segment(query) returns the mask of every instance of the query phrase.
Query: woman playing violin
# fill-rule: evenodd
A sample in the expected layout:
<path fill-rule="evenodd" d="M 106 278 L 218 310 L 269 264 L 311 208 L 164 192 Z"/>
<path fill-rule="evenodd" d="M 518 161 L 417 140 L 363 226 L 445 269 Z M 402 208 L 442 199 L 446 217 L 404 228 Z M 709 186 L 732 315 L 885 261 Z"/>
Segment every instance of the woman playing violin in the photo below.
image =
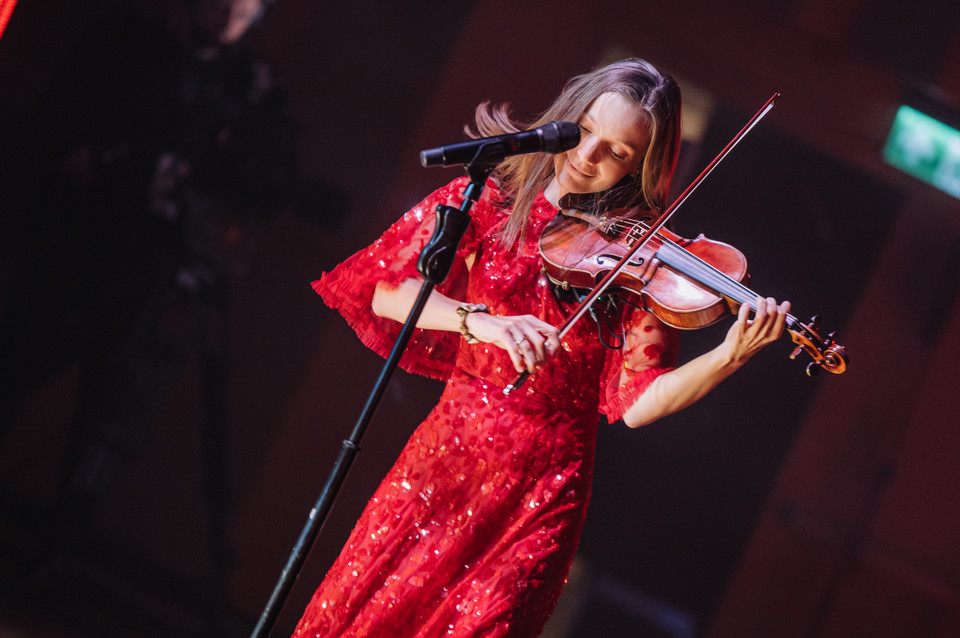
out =
<path fill-rule="evenodd" d="M 557 329 L 570 311 L 543 272 L 537 243 L 543 228 L 574 195 L 591 195 L 596 215 L 609 203 L 662 211 L 679 150 L 680 92 L 674 80 L 643 61 L 630 58 L 573 78 L 535 126 L 557 119 L 580 124 L 580 145 L 565 153 L 514 156 L 498 166 L 471 213 L 472 220 L 449 277 L 433 291 L 400 366 L 447 382 L 439 403 L 412 436 L 376 492 L 298 624 L 295 636 L 537 636 L 554 608 L 578 544 L 589 497 L 599 413 L 637 428 L 694 403 L 782 334 L 789 303 L 757 298 L 753 313 L 746 303 L 719 346 L 677 367 L 677 334 L 652 314 L 629 308 L 622 313 L 623 348 L 605 348 L 590 321 L 579 321 L 560 340 Z M 461 178 L 434 192 L 401 218 L 374 243 L 313 283 L 327 304 L 341 312 L 365 344 L 386 356 L 420 288 L 416 257 L 432 233 L 436 206 L 458 204 L 468 180 Z M 503 108 L 482 104 L 477 109 L 476 134 L 486 136 L 523 130 Z M 511 394 L 502 392 L 522 370 L 532 374 L 529 381 Z"/>

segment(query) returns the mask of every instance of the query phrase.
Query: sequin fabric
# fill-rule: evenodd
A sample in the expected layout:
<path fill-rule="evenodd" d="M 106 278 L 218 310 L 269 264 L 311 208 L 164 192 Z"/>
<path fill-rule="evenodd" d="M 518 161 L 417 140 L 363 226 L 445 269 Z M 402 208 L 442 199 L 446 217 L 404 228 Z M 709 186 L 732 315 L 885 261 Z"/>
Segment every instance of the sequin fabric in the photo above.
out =
<path fill-rule="evenodd" d="M 623 352 L 607 350 L 598 343 L 595 328 L 585 321 L 567 333 L 563 351 L 509 397 L 501 390 L 517 376 L 505 351 L 485 343 L 467 344 L 458 333 L 416 330 L 401 364 L 406 370 L 448 380 L 439 403 L 415 432 L 373 496 L 341 552 L 303 614 L 293 636 L 485 637 L 538 635 L 557 600 L 578 543 L 590 495 L 598 408 L 615 421 L 656 376 L 669 369 L 676 355 L 676 335 L 650 315 L 637 311 L 627 318 L 630 331 Z M 536 242 L 543 227 L 557 212 L 542 196 L 535 203 L 524 242 L 519 248 L 503 248 L 494 236 L 508 214 L 497 207 L 496 186 L 491 182 L 472 212 L 473 220 L 450 276 L 436 290 L 455 299 L 487 304 L 495 314 L 531 314 L 559 326 L 569 311 L 557 302 L 542 271 Z M 326 302 L 340 311 L 366 345 L 386 356 L 401 325 L 372 315 L 370 304 L 378 280 L 394 285 L 416 275 L 416 256 L 432 234 L 435 207 L 458 195 L 468 182 L 462 178 L 438 190 L 401 218 L 370 247 L 356 254 L 312 285 Z M 475 254 L 472 268 L 467 270 L 465 256 Z"/>

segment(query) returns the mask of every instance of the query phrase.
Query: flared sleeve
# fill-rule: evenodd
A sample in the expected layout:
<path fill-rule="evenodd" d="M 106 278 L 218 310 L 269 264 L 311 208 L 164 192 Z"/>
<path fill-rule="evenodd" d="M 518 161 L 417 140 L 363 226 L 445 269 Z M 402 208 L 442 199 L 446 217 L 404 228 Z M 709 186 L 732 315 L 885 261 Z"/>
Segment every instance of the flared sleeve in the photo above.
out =
<path fill-rule="evenodd" d="M 662 323 L 655 315 L 641 310 L 629 308 L 624 311 L 625 340 L 621 350 L 608 350 L 601 375 L 600 410 L 611 423 L 620 419 L 626 411 L 658 376 L 674 368 L 677 361 L 679 346 L 678 331 Z"/>
<path fill-rule="evenodd" d="M 434 231 L 436 207 L 452 199 L 459 202 L 470 179 L 463 177 L 437 190 L 405 214 L 370 246 L 356 253 L 312 283 L 312 287 L 330 307 L 339 311 L 364 344 L 383 357 L 388 356 L 402 328 L 401 322 L 376 316 L 372 311 L 373 294 L 379 281 L 395 287 L 408 278 L 421 277 L 415 265 L 423 248 L 429 241 Z M 407 371 L 445 381 L 453 371 L 461 334 L 452 332 L 416 329 L 398 365 Z M 473 208 L 473 221 L 461 243 L 449 275 L 435 290 L 453 299 L 465 300 L 469 272 L 464 259 L 478 248 L 483 222 L 478 219 L 483 217 L 486 202 L 481 200 Z"/>

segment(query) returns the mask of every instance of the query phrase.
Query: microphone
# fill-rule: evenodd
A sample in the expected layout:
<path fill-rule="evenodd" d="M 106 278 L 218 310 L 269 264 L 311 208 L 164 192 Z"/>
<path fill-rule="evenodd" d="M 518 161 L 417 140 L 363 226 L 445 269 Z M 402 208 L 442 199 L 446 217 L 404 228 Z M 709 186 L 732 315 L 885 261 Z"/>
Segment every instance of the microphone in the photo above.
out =
<path fill-rule="evenodd" d="M 481 158 L 487 161 L 499 162 L 509 156 L 537 152 L 559 153 L 576 147 L 580 140 L 579 126 L 575 123 L 562 121 L 553 121 L 537 128 L 521 132 L 481 138 L 465 142 L 447 145 L 421 151 L 420 158 L 422 166 L 445 166 L 470 163 Z"/>

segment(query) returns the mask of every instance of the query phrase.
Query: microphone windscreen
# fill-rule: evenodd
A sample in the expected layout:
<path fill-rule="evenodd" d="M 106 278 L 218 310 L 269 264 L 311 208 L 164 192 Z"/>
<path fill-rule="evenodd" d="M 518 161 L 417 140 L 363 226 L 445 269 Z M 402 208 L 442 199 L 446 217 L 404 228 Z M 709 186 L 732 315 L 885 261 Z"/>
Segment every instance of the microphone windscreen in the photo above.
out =
<path fill-rule="evenodd" d="M 573 122 L 561 121 L 552 121 L 542 126 L 541 129 L 543 136 L 543 151 L 551 153 L 558 153 L 574 148 L 579 144 L 580 138 L 580 133 L 579 126 Z"/>

